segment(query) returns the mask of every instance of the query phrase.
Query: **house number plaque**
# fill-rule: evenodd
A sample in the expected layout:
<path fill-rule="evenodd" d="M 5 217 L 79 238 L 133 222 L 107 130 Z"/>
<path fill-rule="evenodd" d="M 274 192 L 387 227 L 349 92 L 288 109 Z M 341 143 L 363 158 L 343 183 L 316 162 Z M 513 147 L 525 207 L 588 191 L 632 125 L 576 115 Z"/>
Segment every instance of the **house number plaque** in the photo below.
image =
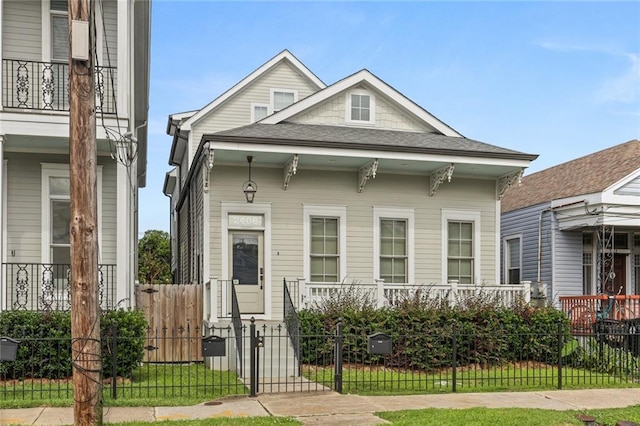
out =
<path fill-rule="evenodd" d="M 264 225 L 263 215 L 229 215 L 229 227 L 232 228 L 255 229 L 263 229 Z"/>

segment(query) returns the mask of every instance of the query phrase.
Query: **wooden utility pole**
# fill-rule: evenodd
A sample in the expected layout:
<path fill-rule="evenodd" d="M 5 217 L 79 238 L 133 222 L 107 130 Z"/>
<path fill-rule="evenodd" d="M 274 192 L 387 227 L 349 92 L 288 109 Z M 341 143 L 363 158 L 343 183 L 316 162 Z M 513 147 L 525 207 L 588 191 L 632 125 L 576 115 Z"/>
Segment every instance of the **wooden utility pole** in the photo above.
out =
<path fill-rule="evenodd" d="M 94 60 L 93 17 L 90 0 L 68 0 L 70 39 L 69 74 L 70 124 L 70 215 L 71 295 L 71 319 L 74 404 L 74 425 L 102 425 L 101 358 L 97 249 L 97 193 L 96 164 L 97 160 L 94 79 Z"/>

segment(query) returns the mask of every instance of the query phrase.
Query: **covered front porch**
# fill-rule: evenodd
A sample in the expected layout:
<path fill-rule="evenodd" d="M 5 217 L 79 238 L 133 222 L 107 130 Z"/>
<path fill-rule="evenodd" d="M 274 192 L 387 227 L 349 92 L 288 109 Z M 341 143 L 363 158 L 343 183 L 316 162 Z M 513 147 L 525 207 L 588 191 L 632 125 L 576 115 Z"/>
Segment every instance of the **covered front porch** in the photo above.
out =
<path fill-rule="evenodd" d="M 594 326 L 597 321 L 625 321 L 640 318 L 640 295 L 615 295 L 600 294 L 596 295 L 560 296 L 560 308 L 569 318 L 572 331 L 575 334 L 591 334 L 595 331 Z"/>
<path fill-rule="evenodd" d="M 282 291 L 271 292 L 271 300 L 267 300 L 267 317 L 262 319 L 275 320 L 282 320 L 281 314 L 274 314 L 280 309 L 272 309 L 270 305 L 290 305 L 297 310 L 312 308 L 325 301 L 341 299 L 353 301 L 355 303 L 363 303 L 380 308 L 396 305 L 404 299 L 415 297 L 443 300 L 452 305 L 473 297 L 485 296 L 489 299 L 498 301 L 506 306 L 511 306 L 520 301 L 527 303 L 531 301 L 532 287 L 529 281 L 518 284 L 460 284 L 455 280 L 443 285 L 437 284 L 427 285 L 400 283 L 385 283 L 385 281 L 344 283 L 340 282 L 326 283 L 307 282 L 304 278 L 290 279 L 282 278 Z M 240 284 L 231 280 L 222 280 L 212 277 L 205 285 L 203 291 L 203 319 L 213 323 L 232 318 L 234 288 Z M 247 314 L 240 309 L 239 314 Z"/>

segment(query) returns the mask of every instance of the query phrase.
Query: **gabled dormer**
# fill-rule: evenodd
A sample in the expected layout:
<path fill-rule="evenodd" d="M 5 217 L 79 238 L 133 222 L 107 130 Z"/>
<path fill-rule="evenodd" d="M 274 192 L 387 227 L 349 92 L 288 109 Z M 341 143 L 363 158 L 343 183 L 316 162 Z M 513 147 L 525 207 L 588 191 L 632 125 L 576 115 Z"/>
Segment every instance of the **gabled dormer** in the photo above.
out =
<path fill-rule="evenodd" d="M 228 90 L 201 109 L 190 113 L 176 114 L 169 117 L 167 133 L 174 136 L 174 144 L 185 144 L 185 149 L 173 145 L 170 164 L 181 165 L 185 168 L 189 167 L 203 134 L 227 130 L 260 121 L 273 114 L 283 110 L 327 86 L 293 55 L 288 50 L 284 50 L 261 66 Z"/>
<path fill-rule="evenodd" d="M 380 129 L 435 133 L 447 136 L 460 137 L 459 133 L 413 102 L 367 70 L 362 70 L 325 88 L 279 112 L 267 117 L 259 123 L 264 124 L 277 124 L 285 121 L 300 124 L 312 124 L 341 126 L 364 127 Z"/>

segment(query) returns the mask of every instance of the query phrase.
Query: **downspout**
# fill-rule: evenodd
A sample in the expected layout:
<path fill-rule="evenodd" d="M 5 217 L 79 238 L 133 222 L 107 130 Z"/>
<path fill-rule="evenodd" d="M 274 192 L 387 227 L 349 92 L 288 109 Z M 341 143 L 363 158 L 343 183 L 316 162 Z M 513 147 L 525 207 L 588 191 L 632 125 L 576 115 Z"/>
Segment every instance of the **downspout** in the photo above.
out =
<path fill-rule="evenodd" d="M 538 224 L 538 242 L 537 265 L 537 277 L 536 286 L 538 292 L 542 293 L 541 271 L 542 251 L 541 245 L 542 239 L 542 220 L 544 213 L 550 212 L 556 209 L 576 204 L 583 203 L 587 204 L 585 200 L 581 200 L 579 201 L 565 204 L 560 206 L 552 207 L 547 208 L 542 210 L 539 215 Z"/>

